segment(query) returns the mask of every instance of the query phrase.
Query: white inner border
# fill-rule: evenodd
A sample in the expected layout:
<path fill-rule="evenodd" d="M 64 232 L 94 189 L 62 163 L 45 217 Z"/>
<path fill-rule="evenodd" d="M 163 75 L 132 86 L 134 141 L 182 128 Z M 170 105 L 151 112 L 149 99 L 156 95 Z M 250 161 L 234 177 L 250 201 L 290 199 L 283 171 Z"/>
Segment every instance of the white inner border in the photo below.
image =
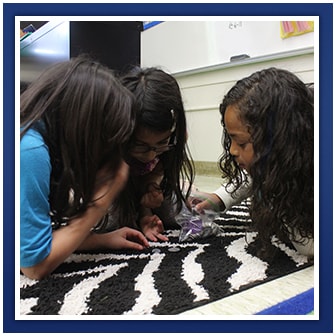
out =
<path fill-rule="evenodd" d="M 188 16 L 184 17 L 178 16 L 170 16 L 168 17 L 160 16 L 72 16 L 15 16 L 15 36 L 19 36 L 20 25 L 20 21 L 129 21 L 181 21 L 181 17 L 185 21 L 298 21 L 314 21 L 314 97 L 315 115 L 319 115 L 319 16 L 313 16 L 309 17 L 305 16 L 244 16 Z M 15 43 L 15 160 L 15 210 L 15 254 L 15 268 L 18 270 L 20 266 L 19 258 L 20 242 L 19 234 L 20 226 L 20 204 L 20 158 L 19 154 L 20 142 L 20 50 L 20 41 L 18 37 Z M 178 315 L 161 316 L 151 315 L 147 316 L 97 315 L 93 317 L 72 315 L 68 316 L 38 315 L 39 316 L 24 315 L 20 315 L 20 287 L 19 272 L 15 273 L 15 320 L 22 320 L 98 320 L 188 320 L 193 319 L 191 315 L 182 316 Z M 314 315 L 300 316 L 262 316 L 258 315 L 246 316 L 238 316 L 212 315 L 206 316 L 205 320 L 319 320 L 319 239 L 315 239 L 314 244 L 315 251 L 314 264 Z M 315 118 L 314 123 L 314 194 L 319 196 L 319 118 Z M 319 237 L 319 197 L 314 197 L 314 226 L 315 237 Z M 199 315 L 195 318 L 200 319 Z"/>

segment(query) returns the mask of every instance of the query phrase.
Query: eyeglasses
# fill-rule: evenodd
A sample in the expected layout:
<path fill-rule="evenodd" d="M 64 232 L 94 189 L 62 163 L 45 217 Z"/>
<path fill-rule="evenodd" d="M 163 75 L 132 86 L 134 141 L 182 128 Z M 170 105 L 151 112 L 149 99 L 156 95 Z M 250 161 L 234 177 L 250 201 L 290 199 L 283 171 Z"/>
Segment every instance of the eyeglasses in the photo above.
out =
<path fill-rule="evenodd" d="M 170 145 L 166 145 L 158 147 L 154 147 L 146 145 L 134 145 L 130 147 L 131 152 L 141 154 L 147 153 L 151 151 L 153 151 L 157 153 L 158 154 L 169 151 L 175 147 L 175 144 L 168 144 Z"/>

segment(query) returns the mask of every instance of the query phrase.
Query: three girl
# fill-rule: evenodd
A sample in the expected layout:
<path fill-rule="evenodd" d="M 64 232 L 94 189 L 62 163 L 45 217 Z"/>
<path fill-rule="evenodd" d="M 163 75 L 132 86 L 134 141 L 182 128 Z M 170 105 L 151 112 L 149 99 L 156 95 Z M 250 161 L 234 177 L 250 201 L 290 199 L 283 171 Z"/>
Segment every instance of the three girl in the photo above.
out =
<path fill-rule="evenodd" d="M 150 245 L 145 237 L 153 241 L 166 240 L 164 230 L 175 226 L 174 218 L 188 198 L 194 177 L 194 168 L 187 145 L 186 117 L 178 84 L 172 76 L 157 68 L 135 69 L 119 82 L 109 70 L 98 63 L 79 57 L 50 68 L 21 95 L 21 168 L 20 239 L 21 271 L 30 278 L 39 279 L 49 274 L 73 252 L 80 249 L 125 248 L 142 249 Z M 270 67 L 241 80 L 226 94 L 220 107 L 222 118 L 224 152 L 220 160 L 220 167 L 228 183 L 195 207 L 198 211 L 215 206 L 222 210 L 245 197 L 251 197 L 251 218 L 258 235 L 261 253 L 270 254 L 273 234 L 284 240 L 290 240 L 300 253 L 313 255 L 314 218 L 314 149 L 313 91 L 289 71 Z"/>

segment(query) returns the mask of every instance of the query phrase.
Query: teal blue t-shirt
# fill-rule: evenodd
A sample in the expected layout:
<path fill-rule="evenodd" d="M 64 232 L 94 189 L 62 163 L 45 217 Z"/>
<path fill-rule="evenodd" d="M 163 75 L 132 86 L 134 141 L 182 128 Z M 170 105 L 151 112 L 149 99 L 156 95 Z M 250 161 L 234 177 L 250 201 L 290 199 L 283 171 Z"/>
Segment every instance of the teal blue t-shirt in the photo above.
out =
<path fill-rule="evenodd" d="M 51 166 L 48 148 L 39 132 L 30 129 L 21 140 L 20 145 L 20 267 L 30 267 L 35 265 L 44 260 L 49 254 L 51 250 L 52 234 L 52 230 L 50 214 L 50 206 L 49 201 Z"/>

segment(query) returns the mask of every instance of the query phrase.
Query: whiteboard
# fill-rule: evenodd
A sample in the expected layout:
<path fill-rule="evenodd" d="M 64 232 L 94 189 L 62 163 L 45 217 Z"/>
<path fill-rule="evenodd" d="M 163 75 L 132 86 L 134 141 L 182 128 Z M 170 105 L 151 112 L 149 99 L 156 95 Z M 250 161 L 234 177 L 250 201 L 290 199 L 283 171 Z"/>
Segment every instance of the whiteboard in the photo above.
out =
<path fill-rule="evenodd" d="M 280 21 L 260 21 L 251 20 L 247 21 L 165 21 L 141 33 L 141 65 L 145 67 L 152 66 L 161 66 L 172 73 L 176 73 L 230 62 L 232 56 L 245 54 L 252 58 L 314 47 L 314 32 L 304 34 L 283 39 L 280 33 Z"/>

